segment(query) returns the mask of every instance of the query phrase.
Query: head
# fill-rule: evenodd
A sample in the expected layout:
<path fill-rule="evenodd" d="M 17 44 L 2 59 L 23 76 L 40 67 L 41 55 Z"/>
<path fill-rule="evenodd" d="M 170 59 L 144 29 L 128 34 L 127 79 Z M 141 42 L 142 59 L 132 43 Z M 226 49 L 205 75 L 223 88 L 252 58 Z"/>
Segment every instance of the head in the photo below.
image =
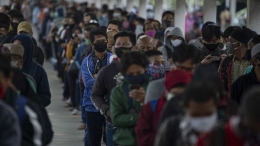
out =
<path fill-rule="evenodd" d="M 1 20 L 0 21 L 0 38 L 7 34 L 9 30 L 10 24 L 11 24 L 9 16 L 4 13 L 0 13 Z"/>
<path fill-rule="evenodd" d="M 136 44 L 138 50 L 140 51 L 144 51 L 144 52 L 146 51 L 155 50 L 155 45 L 154 40 L 153 38 L 146 35 L 143 35 L 139 37 Z"/>
<path fill-rule="evenodd" d="M 145 54 L 148 59 L 150 63 L 148 69 L 148 74 L 150 74 L 154 80 L 155 79 L 163 78 L 165 74 L 165 62 L 162 52 L 161 52 L 157 50 L 149 50 L 151 51 L 146 51 Z"/>
<path fill-rule="evenodd" d="M 184 92 L 183 97 L 183 103 L 185 110 L 185 114 L 187 118 L 188 116 L 188 121 L 191 128 L 200 133 L 204 133 L 210 131 L 215 125 L 217 121 L 217 103 L 218 93 L 216 89 L 210 83 L 199 80 L 195 81 L 194 79 L 187 87 Z"/>
<path fill-rule="evenodd" d="M 111 52 L 113 45 L 114 47 L 115 41 L 114 42 L 114 37 L 118 32 L 113 30 L 112 31 L 108 31 L 107 34 L 108 41 L 107 46 L 108 50 L 110 50 Z"/>
<path fill-rule="evenodd" d="M 9 12 L 10 8 L 9 6 L 5 5 L 4 6 L 0 6 L 0 13 L 4 13 L 7 14 Z"/>
<path fill-rule="evenodd" d="M 165 97 L 169 100 L 174 97 L 177 96 L 181 95 L 184 92 L 185 88 L 189 83 L 191 79 L 191 77 L 186 71 L 179 69 L 175 70 L 173 70 L 168 73 L 167 74 L 166 76 L 164 86 L 165 84 Z"/>
<path fill-rule="evenodd" d="M 32 28 L 31 24 L 25 21 L 24 21 L 20 23 L 19 24 L 17 29 L 17 33 L 20 34 L 26 34 L 30 36 L 32 36 L 33 32 L 32 33 Z"/>
<path fill-rule="evenodd" d="M 95 28 L 88 26 L 86 28 L 85 26 L 84 33 L 85 39 L 90 40 L 90 34 L 91 30 L 93 30 Z"/>
<path fill-rule="evenodd" d="M 197 66 L 199 62 L 200 58 L 200 53 L 196 47 L 192 45 L 182 44 L 181 45 L 175 48 L 173 54 L 172 58 L 173 64 L 173 69 L 182 69 L 190 73 L 193 73 L 194 70 Z"/>
<path fill-rule="evenodd" d="M 10 60 L 6 55 L 0 54 L 0 99 L 3 99 L 6 93 L 8 87 L 11 83 L 12 79 L 12 73 L 11 69 Z"/>
<path fill-rule="evenodd" d="M 10 44 L 4 44 L 4 47 L 6 47 L 10 50 L 11 66 L 17 68 L 22 69 L 23 63 L 24 49 L 22 45 L 18 44 L 14 44 L 8 43 Z"/>
<path fill-rule="evenodd" d="M 14 22 L 19 23 L 23 21 L 25 21 L 22 13 L 17 10 L 13 9 L 15 10 L 10 10 L 7 14 L 10 18 L 11 22 Z"/>
<path fill-rule="evenodd" d="M 92 46 L 95 50 L 96 51 L 100 53 L 105 52 L 107 48 L 107 37 L 106 32 L 103 28 L 99 27 L 94 29 L 90 32 L 90 40 L 92 44 Z"/>
<path fill-rule="evenodd" d="M 240 29 L 235 29 L 230 35 L 228 39 L 228 43 L 230 44 L 230 48 L 229 53 L 233 54 L 240 53 L 242 51 L 244 54 L 247 48 L 247 44 L 248 44 L 250 38 L 249 38 L 247 33 L 244 30 Z"/>
<path fill-rule="evenodd" d="M 122 23 L 118 20 L 110 20 L 107 27 L 107 31 L 111 31 L 111 30 L 119 32 L 120 30 L 121 32 L 122 27 Z"/>
<path fill-rule="evenodd" d="M 99 25 L 98 20 L 93 19 L 92 18 L 86 26 L 90 26 L 95 28 L 99 27 Z"/>
<path fill-rule="evenodd" d="M 260 102 L 259 98 L 258 98 L 260 94 L 259 87 L 260 86 L 256 86 L 251 88 L 247 91 L 245 93 L 242 97 L 242 104 L 241 108 L 242 120 L 242 125 L 246 127 L 246 129 L 250 130 L 255 135 L 260 135 L 260 113 L 259 106 Z"/>
<path fill-rule="evenodd" d="M 167 29 L 166 28 L 174 25 L 173 21 L 174 23 L 174 13 L 171 11 L 165 11 L 162 15 L 162 25 L 163 29 Z"/>
<path fill-rule="evenodd" d="M 77 26 L 73 29 L 73 35 L 72 33 L 74 40 L 74 42 L 75 40 L 77 44 L 81 44 L 80 43 L 83 38 L 82 31 L 81 27 Z"/>
<path fill-rule="evenodd" d="M 176 27 L 174 27 L 169 33 L 167 37 L 166 38 L 166 45 L 171 48 L 174 48 L 178 46 L 183 43 L 185 43 L 185 39 L 183 33 L 180 28 Z"/>
<path fill-rule="evenodd" d="M 148 77 L 149 77 L 146 73 L 146 69 L 149 64 L 149 61 L 145 55 L 141 52 L 140 52 L 132 51 L 134 52 L 129 52 L 125 54 L 121 57 L 121 68 L 123 75 L 124 73 L 125 78 L 130 84 L 135 85 L 141 85 L 147 83 L 148 83 Z"/>
<path fill-rule="evenodd" d="M 256 45 L 260 43 L 260 35 L 257 35 L 253 37 L 248 43 L 248 50 L 252 50 L 252 48 Z"/>
<path fill-rule="evenodd" d="M 114 36 L 115 43 L 114 48 L 115 48 L 115 52 L 118 58 L 120 59 L 122 56 L 124 54 L 131 51 L 135 46 L 136 44 L 136 36 L 133 32 L 127 31 L 123 31 L 118 33 Z"/>
<path fill-rule="evenodd" d="M 144 24 L 143 29 L 145 30 L 143 30 L 145 34 L 153 38 L 155 37 L 156 31 L 154 24 L 151 22 L 147 22 L 149 23 Z"/>
<path fill-rule="evenodd" d="M 97 19 L 95 14 L 92 13 L 88 13 L 84 15 L 84 20 L 83 20 L 85 24 L 88 24 L 90 20 L 95 19 L 96 20 Z"/>
<path fill-rule="evenodd" d="M 202 42 L 206 48 L 210 51 L 214 51 L 219 45 L 221 34 L 220 27 L 218 26 L 213 22 L 207 22 L 203 24 L 202 29 Z"/>

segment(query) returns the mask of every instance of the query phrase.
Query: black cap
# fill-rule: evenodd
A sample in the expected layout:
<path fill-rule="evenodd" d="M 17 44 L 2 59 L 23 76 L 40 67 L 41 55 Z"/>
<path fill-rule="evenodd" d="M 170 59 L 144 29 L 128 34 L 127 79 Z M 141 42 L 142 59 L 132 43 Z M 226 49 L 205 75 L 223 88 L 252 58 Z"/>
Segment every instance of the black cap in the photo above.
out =
<path fill-rule="evenodd" d="M 230 34 L 230 38 L 231 37 L 244 44 L 247 44 L 249 42 L 250 38 L 247 32 L 241 29 L 236 29 Z"/>
<path fill-rule="evenodd" d="M 220 29 L 221 27 L 216 25 L 216 23 L 209 21 L 207 21 L 207 22 L 203 24 L 202 29 L 202 33 L 203 31 L 204 30 L 209 27 L 213 27 L 218 28 Z"/>
<path fill-rule="evenodd" d="M 236 29 L 242 29 L 238 26 L 230 26 L 226 28 L 224 32 L 224 35 L 227 39 L 229 37 L 232 32 Z"/>

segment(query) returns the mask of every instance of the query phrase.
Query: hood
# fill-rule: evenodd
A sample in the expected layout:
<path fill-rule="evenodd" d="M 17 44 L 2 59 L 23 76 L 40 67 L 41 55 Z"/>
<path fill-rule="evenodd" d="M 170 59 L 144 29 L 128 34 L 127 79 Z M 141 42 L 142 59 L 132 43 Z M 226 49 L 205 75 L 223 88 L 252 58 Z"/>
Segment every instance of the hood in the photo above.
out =
<path fill-rule="evenodd" d="M 164 45 L 166 42 L 166 36 L 167 38 L 166 33 L 167 31 L 171 31 L 174 27 L 169 27 L 165 29 L 164 34 Z"/>
<path fill-rule="evenodd" d="M 183 33 L 180 28 L 176 27 L 174 27 L 170 32 L 168 35 L 167 37 L 166 35 L 165 44 L 165 45 L 169 47 L 169 48 L 173 48 L 172 44 L 171 43 L 170 36 L 174 35 L 177 36 L 181 37 L 183 40 L 183 42 L 185 42 L 185 38 L 183 34 Z"/>
<path fill-rule="evenodd" d="M 23 34 L 22 34 L 15 36 L 11 41 L 12 44 L 15 40 L 18 40 L 22 42 L 22 46 L 24 47 L 24 52 L 23 61 L 24 59 L 22 71 L 27 74 L 29 74 L 29 73 L 31 66 L 34 52 L 34 48 L 32 38 L 27 35 Z"/>

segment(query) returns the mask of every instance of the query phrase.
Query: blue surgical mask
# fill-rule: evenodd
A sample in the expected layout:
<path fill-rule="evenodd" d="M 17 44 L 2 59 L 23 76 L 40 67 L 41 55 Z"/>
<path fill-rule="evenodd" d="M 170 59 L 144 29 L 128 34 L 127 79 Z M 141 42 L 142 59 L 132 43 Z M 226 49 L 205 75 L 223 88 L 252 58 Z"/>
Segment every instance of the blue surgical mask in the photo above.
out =
<path fill-rule="evenodd" d="M 165 75 L 165 65 L 160 65 L 150 64 L 148 68 L 148 74 L 151 75 L 154 80 L 157 79 L 163 78 Z"/>
<path fill-rule="evenodd" d="M 145 74 L 135 75 L 127 75 L 126 73 L 125 78 L 130 84 L 135 85 L 142 85 L 148 82 L 149 78 L 147 74 L 148 73 L 143 73 Z"/>

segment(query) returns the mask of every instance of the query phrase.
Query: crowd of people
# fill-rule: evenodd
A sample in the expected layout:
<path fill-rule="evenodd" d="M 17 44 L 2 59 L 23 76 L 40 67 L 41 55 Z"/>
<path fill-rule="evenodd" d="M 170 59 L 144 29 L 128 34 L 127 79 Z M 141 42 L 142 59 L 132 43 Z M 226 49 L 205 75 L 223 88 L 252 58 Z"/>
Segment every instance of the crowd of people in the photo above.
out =
<path fill-rule="evenodd" d="M 197 35 L 189 35 L 189 42 L 180 28 L 174 26 L 174 12 L 170 11 L 163 12 L 161 20 L 145 19 L 138 16 L 135 11 L 128 12 L 118 8 L 110 11 L 105 3 L 99 11 L 94 4 L 83 3 L 81 4 L 75 3 L 69 7 L 65 0 L 58 3 L 53 0 L 44 3 L 36 1 L 32 8 L 27 0 L 20 7 L 18 1 L 12 1 L 11 6 L 0 6 L 0 124 L 0 145 L 7 146 L 34 146 L 49 145 L 53 137 L 52 125 L 45 108 L 51 104 L 51 94 L 47 75 L 43 67 L 44 60 L 51 62 L 63 84 L 63 89 L 62 99 L 70 109 L 73 116 L 81 113 L 82 125 L 79 125 L 78 130 L 82 130 L 82 137 L 84 137 L 84 146 L 100 146 L 103 142 L 108 146 L 243 146 L 255 146 L 260 145 L 260 85 L 260 36 L 254 31 L 244 26 L 228 26 L 223 33 L 220 26 L 213 22 L 205 22 L 201 29 L 195 23 L 194 28 Z M 34 38 L 33 27 L 38 28 L 39 38 Z"/>

